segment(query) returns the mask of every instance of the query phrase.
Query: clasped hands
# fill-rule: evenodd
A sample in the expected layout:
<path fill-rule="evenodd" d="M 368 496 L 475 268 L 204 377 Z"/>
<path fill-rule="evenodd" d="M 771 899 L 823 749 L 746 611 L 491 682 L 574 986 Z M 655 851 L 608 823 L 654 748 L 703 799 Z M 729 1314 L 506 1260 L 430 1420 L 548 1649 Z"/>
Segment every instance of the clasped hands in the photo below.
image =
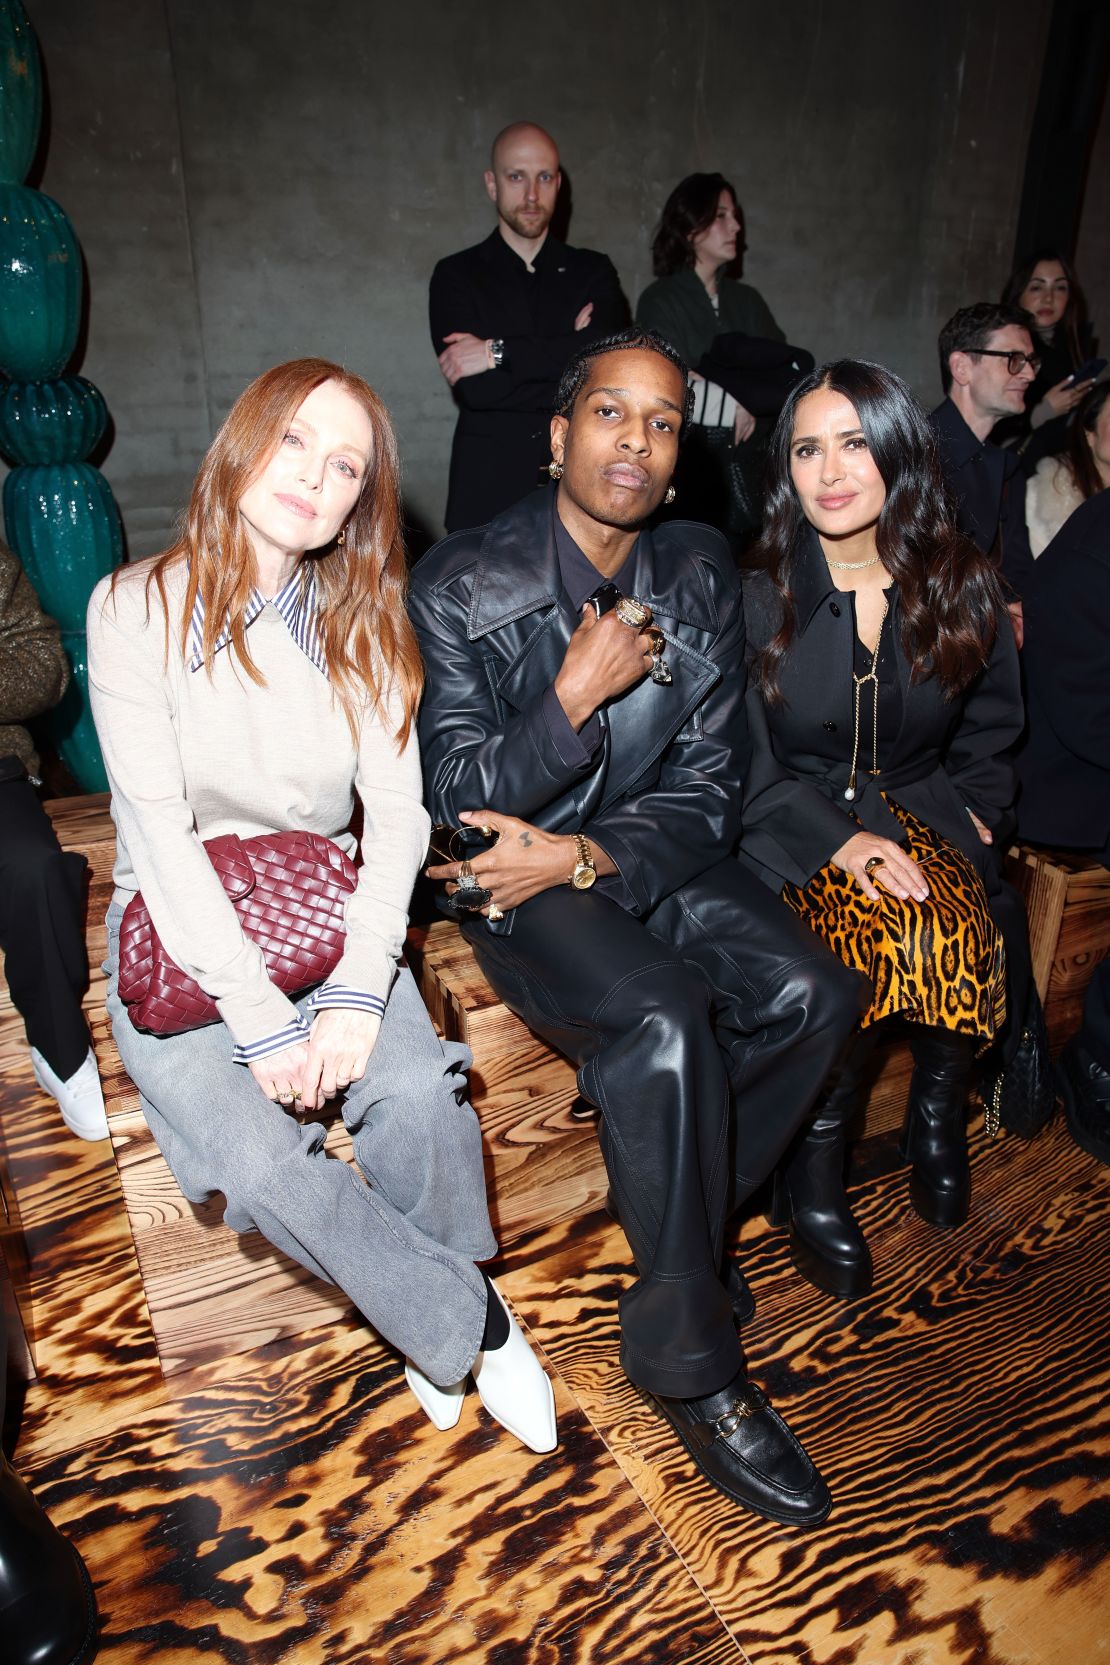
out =
<path fill-rule="evenodd" d="M 314 1110 L 364 1075 L 382 1023 L 378 1016 L 358 1009 L 328 1008 L 315 1014 L 307 1040 L 249 1064 L 250 1072 L 267 1097 L 289 1109 Z"/>

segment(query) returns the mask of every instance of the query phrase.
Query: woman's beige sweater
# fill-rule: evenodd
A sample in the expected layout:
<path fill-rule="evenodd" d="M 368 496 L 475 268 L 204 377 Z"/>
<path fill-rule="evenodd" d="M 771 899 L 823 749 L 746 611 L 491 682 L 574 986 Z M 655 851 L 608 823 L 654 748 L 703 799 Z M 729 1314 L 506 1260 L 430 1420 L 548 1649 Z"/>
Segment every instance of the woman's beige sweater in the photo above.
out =
<path fill-rule="evenodd" d="M 352 854 L 356 842 L 348 830 L 357 794 L 363 805 L 362 868 L 348 907 L 345 953 L 331 980 L 385 1001 L 402 946 L 412 885 L 427 848 L 430 823 L 424 808 L 415 727 L 400 754 L 392 736 L 400 703 L 392 704 L 387 724 L 368 709 L 355 742 L 328 680 L 299 646 L 274 605 L 267 604 L 248 628 L 248 647 L 267 685 L 255 686 L 227 647 L 216 654 L 211 675 L 186 663 L 179 640 L 187 570 L 183 564 L 166 574 L 171 610 L 167 656 L 164 616 L 153 588 L 148 612 L 145 583 L 150 562 L 122 572 L 112 593 L 107 578 L 93 591 L 88 612 L 89 679 L 93 712 L 112 791 L 111 811 L 117 832 L 115 899 L 124 904 L 140 889 L 168 954 L 213 998 L 236 1043 L 249 1048 L 280 1034 L 298 1017 L 291 1001 L 270 982 L 261 952 L 244 935 L 201 842 L 231 832 L 244 837 L 300 828 L 328 836 Z"/>

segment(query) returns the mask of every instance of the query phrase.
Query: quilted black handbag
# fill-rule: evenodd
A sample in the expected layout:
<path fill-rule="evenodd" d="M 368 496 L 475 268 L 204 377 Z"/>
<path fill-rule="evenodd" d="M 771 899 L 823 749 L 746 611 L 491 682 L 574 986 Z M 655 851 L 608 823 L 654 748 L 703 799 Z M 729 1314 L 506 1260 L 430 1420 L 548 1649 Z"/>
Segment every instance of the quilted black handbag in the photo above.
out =
<path fill-rule="evenodd" d="M 1052 1119 L 1056 1106 L 1056 1088 L 1043 1009 L 1037 990 L 1032 987 L 1018 1047 L 1008 1067 L 983 1081 L 982 1094 L 985 1110 L 985 1127 L 989 1137 L 995 1137 L 1000 1126 L 1023 1139 L 1031 1139 Z"/>

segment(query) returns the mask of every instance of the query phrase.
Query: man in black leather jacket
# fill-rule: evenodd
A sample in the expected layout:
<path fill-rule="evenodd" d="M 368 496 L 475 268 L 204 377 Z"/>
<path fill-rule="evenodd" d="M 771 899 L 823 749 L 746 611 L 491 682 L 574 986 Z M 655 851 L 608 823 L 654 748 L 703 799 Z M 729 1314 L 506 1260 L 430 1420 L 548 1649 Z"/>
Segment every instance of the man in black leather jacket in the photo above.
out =
<path fill-rule="evenodd" d="M 578 1064 L 580 1090 L 600 1111 L 600 1138 L 615 1200 L 640 1276 L 621 1299 L 622 1366 L 670 1421 L 705 1476 L 735 1500 L 778 1521 L 809 1525 L 828 1513 L 829 1493 L 804 1452 L 744 1372 L 733 1312 L 750 1317 L 752 1299 L 736 1267 L 722 1264 L 726 1218 L 766 1178 L 809 1109 L 859 1010 L 862 985 L 734 857 L 747 752 L 743 617 L 739 582 L 724 538 L 707 527 L 675 522 L 650 532 L 645 525 L 668 489 L 687 406 L 686 367 L 655 332 L 632 329 L 590 347 L 567 367 L 551 426 L 555 491 L 533 494 L 479 530 L 448 537 L 416 566 L 411 603 L 428 670 L 421 729 L 428 798 L 434 821 L 495 827 L 500 841 L 461 869 L 464 884 L 490 905 L 464 916 L 463 931 L 495 991 L 533 1030 Z M 605 581 L 650 608 L 650 619 L 625 606 L 598 613 L 586 600 Z M 455 898 L 458 862 L 430 869 Z"/>

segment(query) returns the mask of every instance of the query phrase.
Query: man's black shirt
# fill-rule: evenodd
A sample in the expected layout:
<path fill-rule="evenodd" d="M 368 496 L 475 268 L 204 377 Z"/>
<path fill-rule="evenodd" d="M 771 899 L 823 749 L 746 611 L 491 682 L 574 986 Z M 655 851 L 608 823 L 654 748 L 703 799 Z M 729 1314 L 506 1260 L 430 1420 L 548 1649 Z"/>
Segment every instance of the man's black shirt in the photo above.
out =
<path fill-rule="evenodd" d="M 459 414 L 453 446 L 446 521 L 448 531 L 483 524 L 539 484 L 549 456 L 549 426 L 558 381 L 569 359 L 592 341 L 623 326 L 628 314 L 615 269 L 607 256 L 592 250 L 571 248 L 548 235 L 529 269 L 496 229 L 484 242 L 439 261 L 432 275 L 429 304 L 431 334 L 436 354 L 443 352 L 447 335 L 458 331 L 505 342 L 503 366 L 460 379 L 454 388 Z M 576 332 L 573 322 L 587 302 L 594 303 L 588 328 Z"/>

